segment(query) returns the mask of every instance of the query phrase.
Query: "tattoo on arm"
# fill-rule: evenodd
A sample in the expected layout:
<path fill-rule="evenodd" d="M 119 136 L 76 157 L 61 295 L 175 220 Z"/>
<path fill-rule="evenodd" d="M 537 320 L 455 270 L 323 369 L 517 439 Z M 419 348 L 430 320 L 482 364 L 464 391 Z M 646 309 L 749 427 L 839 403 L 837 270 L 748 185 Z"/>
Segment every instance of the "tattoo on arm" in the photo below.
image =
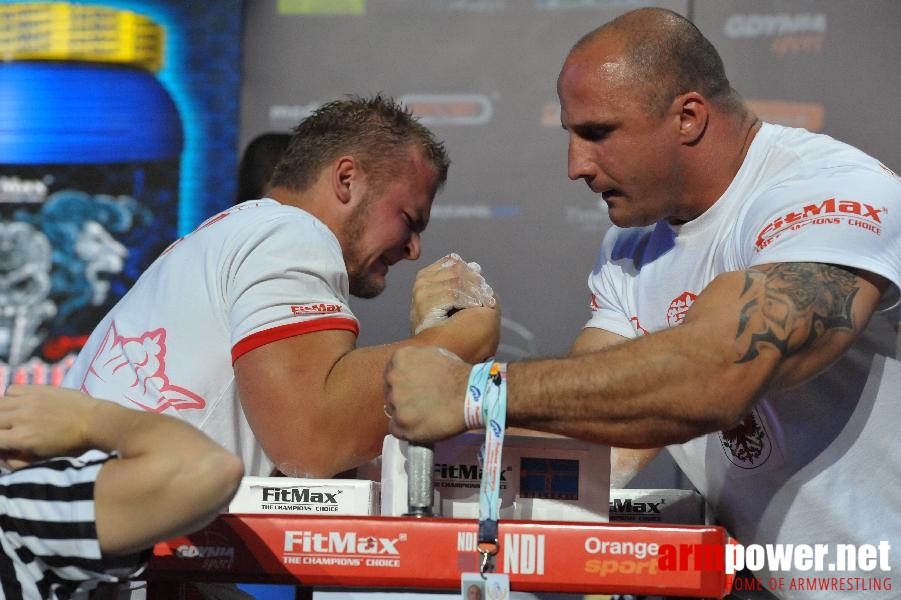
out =
<path fill-rule="evenodd" d="M 837 329 L 852 330 L 852 304 L 859 287 L 856 276 L 843 268 L 820 263 L 782 263 L 748 270 L 745 275 L 745 284 L 740 296 L 745 302 L 740 313 L 736 339 L 748 339 L 745 354 L 736 362 L 745 363 L 757 357 L 762 346 L 775 347 L 784 357 L 800 352 L 812 344 L 829 330 Z"/>

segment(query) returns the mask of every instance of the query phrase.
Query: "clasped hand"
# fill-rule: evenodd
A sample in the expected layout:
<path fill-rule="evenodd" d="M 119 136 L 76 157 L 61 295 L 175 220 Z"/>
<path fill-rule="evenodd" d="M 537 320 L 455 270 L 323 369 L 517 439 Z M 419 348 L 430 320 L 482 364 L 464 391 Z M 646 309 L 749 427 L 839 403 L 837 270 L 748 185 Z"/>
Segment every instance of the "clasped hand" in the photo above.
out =
<path fill-rule="evenodd" d="M 425 329 L 442 324 L 458 310 L 475 307 L 485 307 L 494 308 L 497 303 L 492 289 L 481 274 L 480 264 L 473 262 L 466 263 L 458 254 L 449 254 L 421 270 L 417 275 L 413 288 L 410 316 L 411 329 L 414 335 Z"/>

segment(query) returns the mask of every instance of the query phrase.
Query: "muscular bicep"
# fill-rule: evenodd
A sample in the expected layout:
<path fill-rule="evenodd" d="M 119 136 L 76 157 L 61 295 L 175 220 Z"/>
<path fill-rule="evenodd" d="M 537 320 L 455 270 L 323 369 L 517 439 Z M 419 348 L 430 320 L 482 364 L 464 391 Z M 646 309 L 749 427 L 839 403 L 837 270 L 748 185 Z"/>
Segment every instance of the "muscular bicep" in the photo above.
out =
<path fill-rule="evenodd" d="M 327 384 L 330 373 L 340 359 L 354 349 L 355 337 L 352 332 L 341 330 L 326 330 L 285 338 L 256 348 L 242 355 L 234 364 L 236 383 L 244 412 L 256 438 L 269 458 L 277 464 L 288 463 L 296 470 L 305 471 L 302 454 L 314 458 L 308 453 L 316 444 L 327 445 L 329 441 L 323 439 L 323 424 L 329 421 L 331 411 L 340 411 L 340 407 L 333 406 L 328 402 Z"/>
<path fill-rule="evenodd" d="M 727 349 L 727 359 L 735 365 L 746 365 L 763 377 L 764 387 L 790 387 L 813 377 L 833 362 L 850 346 L 866 325 L 888 283 L 883 278 L 867 273 L 857 273 L 845 268 L 821 263 L 780 263 L 756 266 L 745 271 L 724 274 L 716 278 L 699 296 L 686 317 L 683 326 L 709 328 L 712 341 L 718 339 Z"/>

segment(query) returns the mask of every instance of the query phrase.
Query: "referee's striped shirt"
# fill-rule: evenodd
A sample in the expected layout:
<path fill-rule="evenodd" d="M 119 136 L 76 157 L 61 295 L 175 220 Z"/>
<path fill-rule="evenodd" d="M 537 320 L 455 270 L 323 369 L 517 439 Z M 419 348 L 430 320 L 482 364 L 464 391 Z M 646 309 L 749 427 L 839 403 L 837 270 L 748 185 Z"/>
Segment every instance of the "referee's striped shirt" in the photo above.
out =
<path fill-rule="evenodd" d="M 0 557 L 0 599 L 9 600 L 67 599 L 81 597 L 81 591 L 93 589 L 100 581 L 117 581 L 122 577 L 135 574 L 147 556 L 133 555 L 112 560 L 102 558 L 96 532 L 94 505 L 94 486 L 99 470 L 108 457 L 97 460 L 85 461 L 73 458 L 58 458 L 13 471 L 0 473 Z"/>

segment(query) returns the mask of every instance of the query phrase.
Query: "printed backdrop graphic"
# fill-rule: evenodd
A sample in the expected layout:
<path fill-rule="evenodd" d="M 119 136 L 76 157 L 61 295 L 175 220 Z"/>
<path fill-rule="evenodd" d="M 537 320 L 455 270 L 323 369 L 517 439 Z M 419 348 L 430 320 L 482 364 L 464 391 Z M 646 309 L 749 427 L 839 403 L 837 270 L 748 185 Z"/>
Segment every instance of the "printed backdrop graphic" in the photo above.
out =
<path fill-rule="evenodd" d="M 99 0 L 95 2 L 0 2 L 0 217 L 0 386 L 9 382 L 58 383 L 69 361 L 98 321 L 167 245 L 211 213 L 230 203 L 235 191 L 241 16 L 241 0 L 188 3 L 173 0 Z"/>
<path fill-rule="evenodd" d="M 398 264 L 390 271 L 387 291 L 378 298 L 353 304 L 361 322 L 360 344 L 387 342 L 408 335 L 407 310 L 414 272 L 452 250 L 479 263 L 502 302 L 504 318 L 501 359 L 564 354 L 589 315 L 590 296 L 585 282 L 609 223 L 604 206 L 582 183 L 567 180 L 565 133 L 561 129 L 555 88 L 557 73 L 571 45 L 591 29 L 628 10 L 649 4 L 669 8 L 689 17 L 720 50 L 733 85 L 767 121 L 809 128 L 847 141 L 876 156 L 897 172 L 901 167 L 901 120 L 894 118 L 901 93 L 901 71 L 896 64 L 901 52 L 901 3 L 891 0 L 854 3 L 843 0 L 685 0 L 642 2 L 626 0 L 360 0 L 337 2 L 306 0 L 257 0 L 246 4 L 240 136 L 241 148 L 263 131 L 288 131 L 322 102 L 350 93 L 366 95 L 381 91 L 403 101 L 445 141 L 452 160 L 448 183 L 434 206 L 419 263 Z M 663 480 L 662 487 L 679 483 Z"/>

